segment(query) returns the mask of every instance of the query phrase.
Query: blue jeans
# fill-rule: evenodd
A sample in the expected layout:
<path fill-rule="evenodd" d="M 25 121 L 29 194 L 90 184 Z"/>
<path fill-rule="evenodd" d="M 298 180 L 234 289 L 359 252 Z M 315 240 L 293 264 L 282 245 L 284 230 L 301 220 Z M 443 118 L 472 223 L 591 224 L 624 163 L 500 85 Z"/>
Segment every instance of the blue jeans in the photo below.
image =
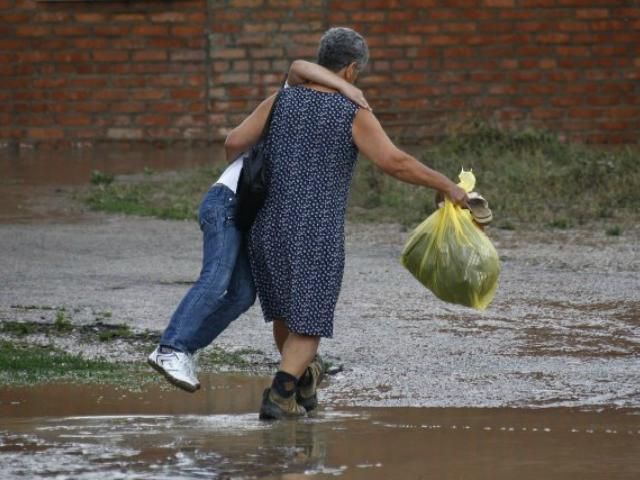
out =
<path fill-rule="evenodd" d="M 199 208 L 199 222 L 203 235 L 203 263 L 199 278 L 179 304 L 160 341 L 160 345 L 168 346 L 186 353 L 192 353 L 210 344 L 229 324 L 243 313 L 255 302 L 256 294 L 247 253 L 247 248 L 243 233 L 236 227 L 234 220 L 236 201 L 234 193 L 224 185 L 216 184 L 206 194 Z"/>

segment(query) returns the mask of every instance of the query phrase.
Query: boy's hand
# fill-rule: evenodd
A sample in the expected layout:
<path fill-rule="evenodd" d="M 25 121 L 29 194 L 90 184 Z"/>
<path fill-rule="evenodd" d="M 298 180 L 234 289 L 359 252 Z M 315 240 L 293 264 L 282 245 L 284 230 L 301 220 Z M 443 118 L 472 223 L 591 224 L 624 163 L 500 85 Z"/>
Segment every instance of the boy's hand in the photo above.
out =
<path fill-rule="evenodd" d="M 345 96 L 357 104 L 361 107 L 367 110 L 372 111 L 372 110 L 365 98 L 363 92 L 358 88 L 351 84 L 348 84 L 340 88 L 340 92 Z"/>

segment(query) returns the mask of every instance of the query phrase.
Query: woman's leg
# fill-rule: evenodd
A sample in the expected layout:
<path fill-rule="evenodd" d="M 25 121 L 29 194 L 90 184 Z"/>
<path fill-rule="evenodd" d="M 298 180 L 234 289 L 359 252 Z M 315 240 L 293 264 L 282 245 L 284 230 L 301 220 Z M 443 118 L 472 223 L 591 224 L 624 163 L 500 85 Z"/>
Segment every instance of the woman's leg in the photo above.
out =
<path fill-rule="evenodd" d="M 279 369 L 274 377 L 271 387 L 265 391 L 259 417 L 264 420 L 287 418 L 303 417 L 307 412 L 306 407 L 298 403 L 296 394 L 298 382 L 315 356 L 320 342 L 320 336 L 307 336 L 288 331 L 286 338 L 282 346 L 282 357 Z M 280 325 L 274 327 L 274 333 L 277 342 L 284 337 L 283 328 L 284 322 L 276 320 Z"/>
<path fill-rule="evenodd" d="M 273 334 L 276 345 L 281 355 L 283 351 L 284 345 L 289 335 L 289 331 L 284 320 L 280 319 L 275 319 L 273 322 Z"/>
<path fill-rule="evenodd" d="M 299 379 L 303 374 L 308 366 L 314 358 L 317 352 L 320 341 L 320 337 L 316 336 L 312 336 L 300 335 L 290 331 L 284 343 L 282 353 L 282 357 L 279 370 L 287 373 Z"/>

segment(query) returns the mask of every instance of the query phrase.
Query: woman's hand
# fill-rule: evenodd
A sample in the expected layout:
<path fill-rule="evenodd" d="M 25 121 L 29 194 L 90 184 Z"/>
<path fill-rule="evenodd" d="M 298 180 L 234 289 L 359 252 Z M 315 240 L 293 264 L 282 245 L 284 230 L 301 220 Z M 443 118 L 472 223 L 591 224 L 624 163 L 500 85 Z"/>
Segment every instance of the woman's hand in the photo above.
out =
<path fill-rule="evenodd" d="M 367 110 L 372 111 L 372 110 L 365 98 L 363 92 L 358 88 L 351 84 L 347 83 L 341 86 L 339 90 L 343 95 L 351 100 L 357 104 L 361 107 Z"/>
<path fill-rule="evenodd" d="M 468 199 L 467 192 L 456 184 L 452 182 L 450 187 L 445 193 L 448 198 L 456 205 L 458 205 L 464 208 L 468 208 Z"/>

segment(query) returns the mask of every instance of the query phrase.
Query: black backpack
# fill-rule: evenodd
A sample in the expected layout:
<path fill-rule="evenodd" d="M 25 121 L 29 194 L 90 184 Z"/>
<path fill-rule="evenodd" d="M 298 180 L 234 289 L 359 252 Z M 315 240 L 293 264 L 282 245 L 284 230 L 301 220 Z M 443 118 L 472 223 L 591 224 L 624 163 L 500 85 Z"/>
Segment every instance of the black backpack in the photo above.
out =
<path fill-rule="evenodd" d="M 266 141 L 275 109 L 282 92 L 280 89 L 275 99 L 260 137 L 256 144 L 250 149 L 244 157 L 242 171 L 241 169 L 236 192 L 236 200 L 237 202 L 235 222 L 239 229 L 248 231 L 254 222 L 259 210 L 264 204 L 266 196 L 265 165 L 267 154 L 265 146 Z"/>

